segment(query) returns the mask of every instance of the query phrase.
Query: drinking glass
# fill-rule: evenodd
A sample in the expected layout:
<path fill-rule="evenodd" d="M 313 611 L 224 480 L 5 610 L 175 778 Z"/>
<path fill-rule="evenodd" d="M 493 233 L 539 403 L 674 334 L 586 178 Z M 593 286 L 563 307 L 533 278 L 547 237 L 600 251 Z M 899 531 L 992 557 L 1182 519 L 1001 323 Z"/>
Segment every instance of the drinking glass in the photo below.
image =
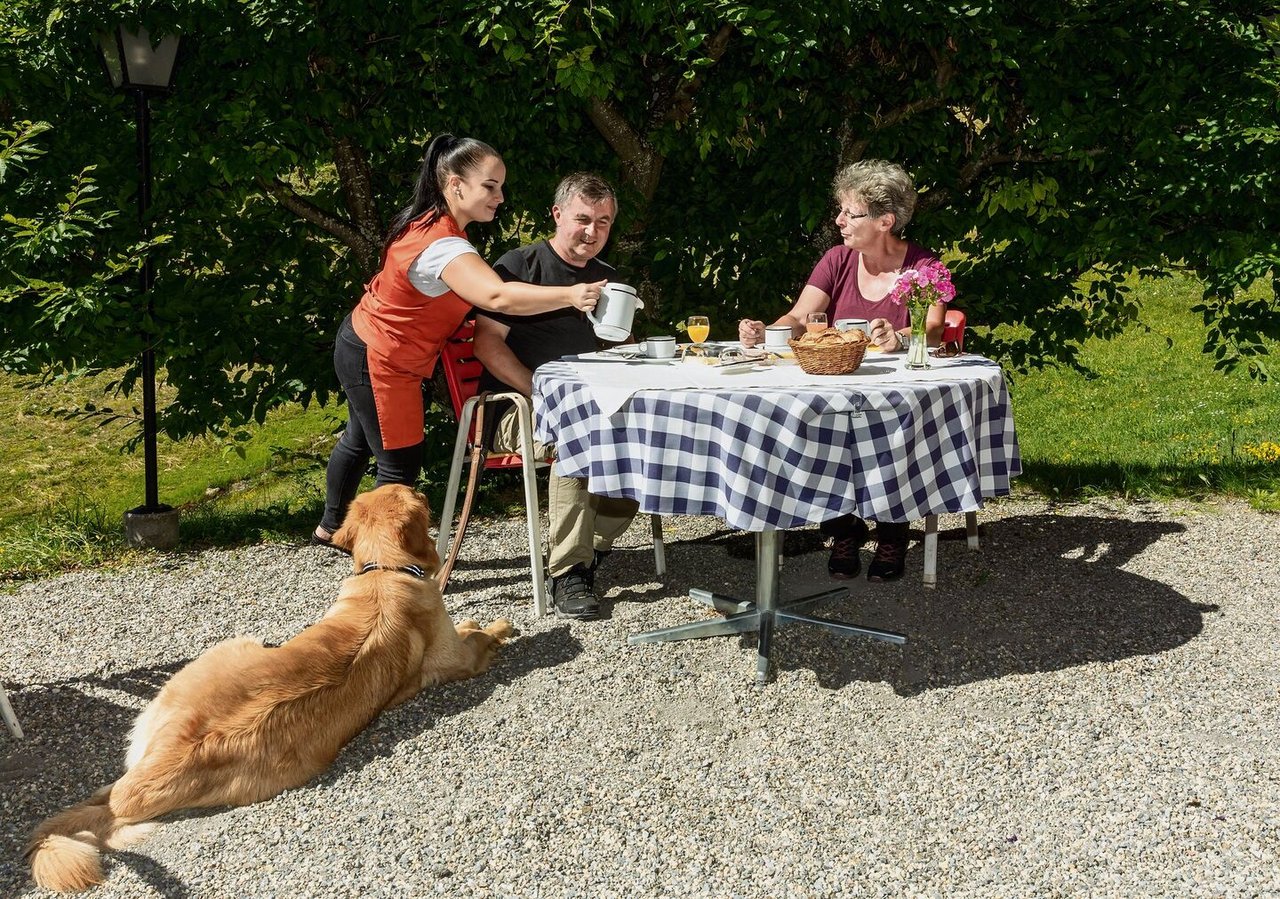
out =
<path fill-rule="evenodd" d="M 708 339 L 710 331 L 709 317 L 701 315 L 695 315 L 687 318 L 684 324 L 686 332 L 691 342 L 700 347 Z"/>
<path fill-rule="evenodd" d="M 820 332 L 826 330 L 828 326 L 828 319 L 825 312 L 817 312 L 808 314 L 806 322 L 806 330 L 809 332 Z"/>

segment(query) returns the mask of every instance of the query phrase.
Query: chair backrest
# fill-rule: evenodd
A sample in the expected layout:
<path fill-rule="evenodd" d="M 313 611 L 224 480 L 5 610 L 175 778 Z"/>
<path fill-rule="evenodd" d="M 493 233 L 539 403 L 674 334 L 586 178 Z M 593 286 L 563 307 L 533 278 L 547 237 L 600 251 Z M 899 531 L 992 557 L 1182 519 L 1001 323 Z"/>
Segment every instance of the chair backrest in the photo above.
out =
<path fill-rule="evenodd" d="M 963 311 L 956 309 L 948 309 L 945 314 L 944 327 L 941 337 L 941 343 L 955 342 L 960 350 L 963 350 L 964 340 L 964 334 L 966 326 L 966 316 Z"/>
<path fill-rule="evenodd" d="M 447 338 L 441 350 L 440 359 L 456 420 L 462 421 L 463 408 L 467 401 L 479 393 L 479 382 L 484 369 L 483 364 L 475 358 L 473 350 L 475 326 L 473 319 L 468 319 L 451 335 Z M 522 457 L 517 453 L 501 453 L 489 452 L 485 464 L 486 469 L 501 469 L 518 468 L 522 466 Z M 472 443 L 479 439 L 473 418 L 468 441 Z"/>
<path fill-rule="evenodd" d="M 447 339 L 439 355 L 455 416 L 460 420 L 464 403 L 479 392 L 479 381 L 484 367 L 473 355 L 473 345 L 475 326 L 473 320 L 468 319 Z"/>

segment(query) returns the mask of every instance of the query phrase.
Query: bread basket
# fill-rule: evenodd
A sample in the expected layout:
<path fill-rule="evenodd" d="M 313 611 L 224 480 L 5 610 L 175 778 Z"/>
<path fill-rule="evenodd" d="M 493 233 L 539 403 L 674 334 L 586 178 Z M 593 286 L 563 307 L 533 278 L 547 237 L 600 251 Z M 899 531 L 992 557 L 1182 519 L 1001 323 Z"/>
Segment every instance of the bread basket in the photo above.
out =
<path fill-rule="evenodd" d="M 842 375 L 854 372 L 862 362 L 869 340 L 853 341 L 841 341 L 821 344 L 807 343 L 792 339 L 789 343 L 799 366 L 805 373 L 817 375 Z"/>

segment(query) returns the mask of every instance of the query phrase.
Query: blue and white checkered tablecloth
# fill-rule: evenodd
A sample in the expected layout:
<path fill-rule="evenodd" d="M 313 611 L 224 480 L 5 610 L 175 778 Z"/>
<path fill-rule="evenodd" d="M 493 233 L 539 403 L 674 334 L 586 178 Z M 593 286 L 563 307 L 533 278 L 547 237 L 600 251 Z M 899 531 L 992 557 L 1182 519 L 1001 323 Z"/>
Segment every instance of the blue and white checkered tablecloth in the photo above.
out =
<path fill-rule="evenodd" d="M 821 386 L 786 388 L 751 386 L 728 376 L 722 388 L 639 390 L 610 418 L 600 415 L 587 383 L 570 363 L 544 364 L 534 375 L 534 399 L 537 440 L 557 446 L 556 471 L 567 477 L 587 477 L 590 492 L 636 499 L 645 513 L 717 516 L 742 530 L 786 529 L 853 512 L 866 519 L 908 522 L 932 513 L 977 511 L 985 498 L 1007 494 L 1021 464 L 1007 389 L 993 362 L 967 356 L 975 365 L 931 374 L 929 380 L 913 381 L 905 372 L 874 383 L 848 375 Z"/>

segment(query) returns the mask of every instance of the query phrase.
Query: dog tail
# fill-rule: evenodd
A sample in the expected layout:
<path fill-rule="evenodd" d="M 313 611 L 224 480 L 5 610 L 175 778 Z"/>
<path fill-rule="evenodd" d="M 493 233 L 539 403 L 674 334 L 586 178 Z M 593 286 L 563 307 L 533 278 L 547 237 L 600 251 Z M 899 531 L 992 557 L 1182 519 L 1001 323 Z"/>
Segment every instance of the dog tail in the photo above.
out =
<path fill-rule="evenodd" d="M 26 851 L 33 878 L 40 887 L 60 892 L 73 892 L 87 889 L 102 882 L 103 876 L 100 853 L 103 848 L 119 848 L 142 836 L 154 825 L 123 822 L 116 817 L 109 803 L 111 786 L 101 790 L 89 799 L 47 819 L 35 830 Z"/>

